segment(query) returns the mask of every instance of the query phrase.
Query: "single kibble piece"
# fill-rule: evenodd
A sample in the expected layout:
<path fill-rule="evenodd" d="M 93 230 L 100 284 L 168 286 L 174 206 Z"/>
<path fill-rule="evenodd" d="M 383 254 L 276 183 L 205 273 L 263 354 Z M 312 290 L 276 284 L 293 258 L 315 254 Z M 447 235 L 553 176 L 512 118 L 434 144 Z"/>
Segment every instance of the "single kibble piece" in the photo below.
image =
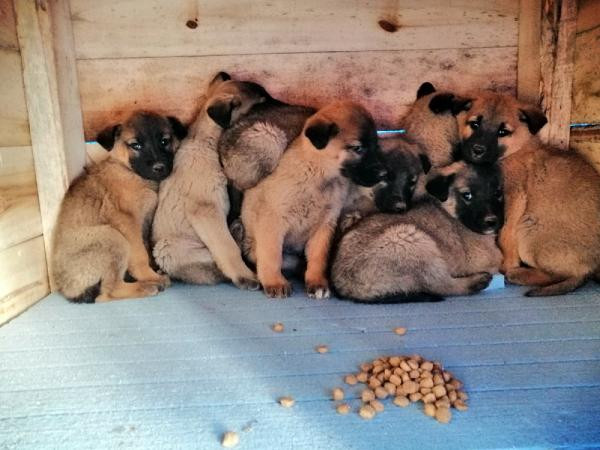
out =
<path fill-rule="evenodd" d="M 376 377 L 371 377 L 369 380 L 369 387 L 373 389 L 374 389 L 381 386 L 382 384 L 380 380 Z"/>
<path fill-rule="evenodd" d="M 441 375 L 437 374 L 436 373 L 433 377 L 433 381 L 434 385 L 444 385 L 444 381 Z"/>
<path fill-rule="evenodd" d="M 384 405 L 378 400 L 374 400 L 369 403 L 372 408 L 378 413 L 380 413 L 384 411 Z"/>
<path fill-rule="evenodd" d="M 381 387 L 377 387 L 374 392 L 375 392 L 375 396 L 379 399 L 383 399 L 387 398 L 389 394 L 385 388 Z"/>
<path fill-rule="evenodd" d="M 237 446 L 239 443 L 239 436 L 236 432 L 230 431 L 229 431 L 225 433 L 224 434 L 222 438 L 221 445 L 224 447 L 231 448 Z"/>
<path fill-rule="evenodd" d="M 395 385 L 398 386 L 402 384 L 402 379 L 395 373 L 390 376 L 389 381 Z"/>
<path fill-rule="evenodd" d="M 411 359 L 407 361 L 407 363 L 411 369 L 412 370 L 416 370 L 419 368 L 419 364 L 416 360 L 412 359 Z"/>
<path fill-rule="evenodd" d="M 356 385 L 358 381 L 356 376 L 351 374 L 345 377 L 345 383 L 349 385 Z"/>
<path fill-rule="evenodd" d="M 449 401 L 453 403 L 454 402 L 458 399 L 456 391 L 450 391 L 448 394 Z"/>
<path fill-rule="evenodd" d="M 420 368 L 424 370 L 425 371 L 431 371 L 433 368 L 433 363 L 432 363 L 429 361 L 423 361 L 425 362 L 421 363 Z"/>
<path fill-rule="evenodd" d="M 437 385 L 433 387 L 432 391 L 438 399 L 446 395 L 446 390 L 444 386 L 442 385 Z"/>
<path fill-rule="evenodd" d="M 391 366 L 396 367 L 400 364 L 401 359 L 397 356 L 392 356 L 394 357 L 390 357 L 389 362 Z"/>
<path fill-rule="evenodd" d="M 462 391 L 459 391 L 457 395 L 458 395 L 458 398 L 464 401 L 468 400 L 469 397 L 467 393 Z"/>
<path fill-rule="evenodd" d="M 396 392 L 396 385 L 390 382 L 386 382 L 383 387 L 388 393 L 388 394 L 393 396 Z"/>
<path fill-rule="evenodd" d="M 362 372 L 368 372 L 372 370 L 373 369 L 373 365 L 369 363 L 364 363 L 360 365 L 360 368 Z"/>
<path fill-rule="evenodd" d="M 408 364 L 406 361 L 401 361 L 399 367 L 406 372 L 410 372 L 412 369 Z"/>
<path fill-rule="evenodd" d="M 463 383 L 456 379 L 454 379 L 449 382 L 449 384 L 452 386 L 457 390 L 461 389 L 463 387 Z"/>
<path fill-rule="evenodd" d="M 433 388 L 434 384 L 432 379 L 430 378 L 423 378 L 420 382 L 420 386 L 424 388 Z"/>
<path fill-rule="evenodd" d="M 436 408 L 434 404 L 430 403 L 426 403 L 424 406 L 424 414 L 430 417 L 435 417 L 436 413 Z"/>
<path fill-rule="evenodd" d="M 360 407 L 359 411 L 359 415 L 364 419 L 366 420 L 370 420 L 374 418 L 376 414 L 375 410 L 372 406 L 367 404 Z"/>
<path fill-rule="evenodd" d="M 368 379 L 368 375 L 366 372 L 362 372 L 358 374 L 357 373 L 356 380 L 362 383 L 366 383 Z"/>
<path fill-rule="evenodd" d="M 448 400 L 442 399 L 438 399 L 440 400 L 435 401 L 435 406 L 439 408 L 442 407 L 450 408 L 450 403 Z"/>
<path fill-rule="evenodd" d="M 367 403 L 375 399 L 375 395 L 373 391 L 369 389 L 366 389 L 362 391 L 361 396 L 361 400 L 366 403 Z"/>
<path fill-rule="evenodd" d="M 326 345 L 320 345 L 316 347 L 316 351 L 319 353 L 323 354 L 328 352 L 329 350 L 328 346 Z"/>
<path fill-rule="evenodd" d="M 422 399 L 424 403 L 434 403 L 436 400 L 436 398 L 434 394 L 432 393 L 427 393 L 429 394 L 424 395 Z"/>
<path fill-rule="evenodd" d="M 413 371 L 409 372 L 409 375 L 411 379 L 416 379 L 420 377 L 420 372 L 417 370 L 411 370 Z"/>
<path fill-rule="evenodd" d="M 452 414 L 451 413 L 450 409 L 447 407 L 438 407 L 435 413 L 435 417 L 438 422 L 442 423 L 446 423 L 450 422 Z"/>
<path fill-rule="evenodd" d="M 372 369 L 372 373 L 375 375 L 379 374 L 380 372 L 384 371 L 384 367 L 381 365 L 377 365 Z"/>
<path fill-rule="evenodd" d="M 338 414 L 345 415 L 349 413 L 351 408 L 349 407 L 351 406 L 346 403 L 342 403 L 336 407 L 336 410 Z"/>
<path fill-rule="evenodd" d="M 443 374 L 443 378 L 445 382 L 450 382 L 450 381 L 453 377 L 452 373 L 450 372 L 444 371 Z"/>
<path fill-rule="evenodd" d="M 402 385 L 402 389 L 405 395 L 406 394 L 411 394 L 415 393 L 419 390 L 419 386 L 416 382 L 412 381 L 407 381 Z"/>
<path fill-rule="evenodd" d="M 422 394 L 418 392 L 409 395 L 409 398 L 411 402 L 416 402 L 422 399 Z"/>
<path fill-rule="evenodd" d="M 386 368 L 383 373 L 386 380 L 390 380 L 389 379 L 392 374 L 392 371 L 388 368 Z"/>
<path fill-rule="evenodd" d="M 408 330 L 404 327 L 398 327 L 394 329 L 394 332 L 398 335 L 405 335 L 407 331 Z"/>
<path fill-rule="evenodd" d="M 344 393 L 343 389 L 339 388 L 334 388 L 332 391 L 332 396 L 333 400 L 338 401 L 340 401 L 344 399 Z"/>
<path fill-rule="evenodd" d="M 453 406 L 458 410 L 461 411 L 465 411 L 469 408 L 468 407 L 462 400 L 457 400 L 454 404 Z"/>
<path fill-rule="evenodd" d="M 405 372 L 401 376 L 403 383 L 404 383 L 411 380 L 409 374 Z"/>
<path fill-rule="evenodd" d="M 290 408 L 295 405 L 295 400 L 291 397 L 287 396 L 285 397 L 281 397 L 279 400 L 280 405 L 286 408 Z"/>
<path fill-rule="evenodd" d="M 276 332 L 280 333 L 284 331 L 284 326 L 283 324 L 278 322 L 278 323 L 273 324 L 272 327 L 271 327 L 274 332 Z"/>
<path fill-rule="evenodd" d="M 407 397 L 403 396 L 396 396 L 393 401 L 393 402 L 396 406 L 405 407 L 409 405 L 410 403 L 409 399 Z"/>
<path fill-rule="evenodd" d="M 421 388 L 419 392 L 423 395 L 427 395 L 427 394 L 431 393 L 431 389 L 429 388 Z"/>
<path fill-rule="evenodd" d="M 432 372 L 428 371 L 423 371 L 421 374 L 421 378 L 433 378 L 433 376 Z"/>

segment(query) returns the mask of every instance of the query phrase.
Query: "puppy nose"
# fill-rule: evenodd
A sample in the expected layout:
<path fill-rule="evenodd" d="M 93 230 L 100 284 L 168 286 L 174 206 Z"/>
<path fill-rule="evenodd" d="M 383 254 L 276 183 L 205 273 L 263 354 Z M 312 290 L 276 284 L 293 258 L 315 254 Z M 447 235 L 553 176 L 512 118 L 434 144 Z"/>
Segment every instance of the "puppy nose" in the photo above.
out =
<path fill-rule="evenodd" d="M 479 144 L 474 144 L 472 147 L 472 151 L 475 156 L 481 156 L 485 153 L 486 149 L 487 148 L 483 145 Z"/>
<path fill-rule="evenodd" d="M 393 210 L 396 212 L 402 212 L 406 211 L 407 207 L 406 203 L 402 198 L 398 197 L 394 197 L 392 200 Z"/>
<path fill-rule="evenodd" d="M 384 180 L 387 178 L 388 174 L 387 170 L 384 167 L 377 172 L 378 179 L 380 180 Z"/>
<path fill-rule="evenodd" d="M 153 164 L 152 169 L 152 171 L 156 174 L 161 175 L 159 174 L 164 174 L 166 170 L 166 167 L 164 163 L 159 163 L 161 162 Z"/>
<path fill-rule="evenodd" d="M 484 219 L 484 223 L 489 227 L 496 227 L 498 224 L 498 219 L 496 215 L 487 215 Z"/>

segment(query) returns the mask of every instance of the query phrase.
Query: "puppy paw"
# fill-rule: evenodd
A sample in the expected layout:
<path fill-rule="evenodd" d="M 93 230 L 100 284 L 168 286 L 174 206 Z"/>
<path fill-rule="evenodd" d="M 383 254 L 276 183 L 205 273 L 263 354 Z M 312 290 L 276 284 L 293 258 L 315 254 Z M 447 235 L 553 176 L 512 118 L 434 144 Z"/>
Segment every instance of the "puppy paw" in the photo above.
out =
<path fill-rule="evenodd" d="M 290 296 L 292 292 L 291 285 L 286 281 L 283 282 L 270 284 L 263 284 L 263 289 L 266 296 L 272 298 L 286 298 Z"/>
<path fill-rule="evenodd" d="M 160 291 L 161 293 L 165 287 L 160 284 L 153 281 L 148 281 L 144 282 L 139 282 L 136 290 L 136 294 L 137 294 L 141 297 L 157 296 Z"/>
<path fill-rule="evenodd" d="M 234 285 L 238 287 L 239 289 L 246 290 L 254 291 L 259 290 L 261 286 L 258 280 L 254 279 L 256 278 L 239 277 L 237 280 L 233 281 Z"/>
<path fill-rule="evenodd" d="M 481 273 L 475 274 L 470 277 L 470 281 L 468 289 L 470 294 L 476 293 L 481 291 L 487 287 L 490 283 L 492 279 L 492 274 L 485 272 Z"/>
<path fill-rule="evenodd" d="M 320 283 L 307 283 L 306 288 L 306 292 L 309 298 L 318 299 L 325 299 L 330 297 L 330 291 L 327 282 L 322 282 Z"/>

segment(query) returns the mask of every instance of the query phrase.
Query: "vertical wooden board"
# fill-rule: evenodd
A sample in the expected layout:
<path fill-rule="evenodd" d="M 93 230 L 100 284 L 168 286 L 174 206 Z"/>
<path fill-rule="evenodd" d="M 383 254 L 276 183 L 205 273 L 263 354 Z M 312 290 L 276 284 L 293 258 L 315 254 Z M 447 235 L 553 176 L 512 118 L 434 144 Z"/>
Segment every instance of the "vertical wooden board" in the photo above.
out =
<path fill-rule="evenodd" d="M 21 62 L 21 57 L 18 51 L 2 48 L 0 48 L 0 99 L 2 99 L 2 106 L 0 109 L 0 146 L 24 146 L 30 144 L 28 114 L 25 99 Z"/>
<path fill-rule="evenodd" d="M 31 147 L 15 147 L 13 148 L 0 148 L 0 250 L 4 249 L 42 234 L 41 218 L 40 214 L 32 152 Z"/>
<path fill-rule="evenodd" d="M 540 81 L 540 45 L 541 23 L 541 0 L 520 0 L 519 25 L 518 63 L 517 68 L 518 72 L 517 79 L 517 94 L 520 100 L 528 102 L 537 105 L 539 101 Z"/>
<path fill-rule="evenodd" d="M 0 324 L 6 322 L 20 313 L 47 294 L 49 290 L 43 237 L 40 236 L 4 250 L 0 251 L 0 299 Z"/>
<path fill-rule="evenodd" d="M 13 4 L 13 0 L 0 0 L 0 48 L 10 50 L 18 51 L 18 44 L 14 11 Z"/>
<path fill-rule="evenodd" d="M 140 57 L 220 55 L 311 52 L 492 47 L 516 46 L 519 0 L 443 0 L 372 0 L 306 0 L 299 2 L 292 0 L 182 0 L 175 2 L 168 0 L 135 0 L 131 1 L 111 0 L 71 0 L 71 5 L 77 57 L 81 59 Z"/>
<path fill-rule="evenodd" d="M 393 126 L 414 100 L 419 86 L 423 81 L 430 81 L 440 87 L 462 90 L 492 88 L 504 92 L 514 93 L 516 82 L 516 47 L 489 49 L 465 49 L 421 51 L 359 52 L 257 55 L 212 57 L 148 58 L 89 60 L 77 61 L 86 138 L 91 141 L 103 127 L 121 120 L 134 109 L 148 109 L 177 116 L 184 121 L 190 121 L 211 78 L 220 70 L 226 70 L 239 79 L 250 79 L 263 85 L 274 97 L 293 103 L 321 105 L 328 101 L 347 98 L 361 102 L 372 112 L 380 125 Z"/>

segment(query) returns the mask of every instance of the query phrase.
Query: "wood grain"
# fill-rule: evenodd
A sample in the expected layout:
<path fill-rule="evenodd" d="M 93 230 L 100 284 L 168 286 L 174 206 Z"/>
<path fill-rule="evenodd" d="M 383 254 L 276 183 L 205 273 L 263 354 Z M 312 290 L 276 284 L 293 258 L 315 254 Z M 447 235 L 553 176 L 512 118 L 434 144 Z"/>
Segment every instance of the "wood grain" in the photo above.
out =
<path fill-rule="evenodd" d="M 21 64 L 21 57 L 18 51 L 0 47 L 0 99 L 2 99 L 2 106 L 0 109 L 0 146 L 25 146 L 30 144 L 28 114 L 26 105 Z"/>
<path fill-rule="evenodd" d="M 71 0 L 71 6 L 77 58 L 81 59 L 286 53 L 381 50 L 497 47 L 517 46 L 518 0 L 455 0 L 451 2 L 436 0 L 375 0 L 367 2 L 360 0 L 306 0 L 302 2 L 262 0 L 190 0 L 174 2 L 167 0 L 141 0 L 124 2 L 119 0 Z"/>
<path fill-rule="evenodd" d="M 17 38 L 15 18 L 13 4 L 13 0 L 0 0 L 0 48 L 10 50 L 18 51 L 19 47 Z"/>
<path fill-rule="evenodd" d="M 117 123 L 134 109 L 148 109 L 177 116 L 184 121 L 191 120 L 209 80 L 220 70 L 228 71 L 237 78 L 254 80 L 264 85 L 273 96 L 289 102 L 319 106 L 334 99 L 351 98 L 362 103 L 372 111 L 381 126 L 393 126 L 414 99 L 419 85 L 425 81 L 432 81 L 436 86 L 464 90 L 479 88 L 493 88 L 505 92 L 514 93 L 516 82 L 516 47 L 489 49 L 458 49 L 450 50 L 358 52 L 204 57 L 112 59 L 104 60 L 84 60 L 77 63 L 86 138 L 92 141 L 99 131 L 109 124 Z"/>
<path fill-rule="evenodd" d="M 531 103 L 535 105 L 539 104 L 540 90 L 540 44 L 541 22 L 541 0 L 520 0 L 519 25 L 518 63 L 517 86 L 517 95 L 520 100 Z"/>
<path fill-rule="evenodd" d="M 47 294 L 49 290 L 43 237 L 41 236 L 0 251 L 0 291 L 0 325 L 19 314 Z"/>

